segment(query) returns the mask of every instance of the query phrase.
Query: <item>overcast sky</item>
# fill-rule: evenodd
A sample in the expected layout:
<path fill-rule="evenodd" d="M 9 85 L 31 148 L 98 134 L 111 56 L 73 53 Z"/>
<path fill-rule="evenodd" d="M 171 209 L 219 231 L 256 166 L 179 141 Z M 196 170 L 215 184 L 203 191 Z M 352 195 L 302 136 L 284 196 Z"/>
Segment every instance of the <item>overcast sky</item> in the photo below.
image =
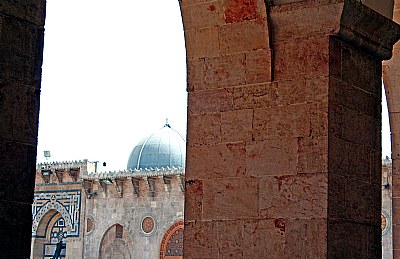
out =
<path fill-rule="evenodd" d="M 139 140 L 162 127 L 168 117 L 170 125 L 184 135 L 186 134 L 186 111 L 187 107 L 185 50 L 183 30 L 178 1 L 174 0 L 135 1 L 129 0 L 48 0 L 45 30 L 45 39 L 38 146 L 38 162 L 44 161 L 43 150 L 50 150 L 52 161 L 77 160 L 86 158 L 92 161 L 106 161 L 109 169 L 124 169 L 132 149 Z"/>
<path fill-rule="evenodd" d="M 51 161 L 81 160 L 86 158 L 92 161 L 106 161 L 108 170 L 125 169 L 131 151 L 138 141 L 162 127 L 167 117 L 171 126 L 186 136 L 186 108 L 187 104 L 184 35 L 178 1 L 174 0 L 133 1 L 128 0 L 47 0 L 47 6 L 43 70 L 38 145 L 38 162 L 45 161 L 43 150 L 51 150 Z M 383 116 L 383 157 L 390 154 L 390 142 L 387 116 Z M 383 114 L 387 114 L 386 103 L 383 103 Z"/>

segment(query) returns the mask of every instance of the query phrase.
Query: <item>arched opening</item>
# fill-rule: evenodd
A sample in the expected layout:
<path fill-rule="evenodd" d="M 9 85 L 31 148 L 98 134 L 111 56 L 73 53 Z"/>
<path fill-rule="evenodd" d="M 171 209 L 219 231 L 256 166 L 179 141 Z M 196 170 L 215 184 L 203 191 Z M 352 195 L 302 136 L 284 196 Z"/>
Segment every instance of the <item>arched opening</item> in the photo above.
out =
<path fill-rule="evenodd" d="M 168 228 L 168 229 L 164 235 L 160 246 L 160 259 L 182 259 L 183 257 L 183 237 L 184 225 L 183 221 L 179 221 Z"/>
<path fill-rule="evenodd" d="M 133 249 L 133 243 L 130 235 L 123 226 L 119 224 L 116 224 L 111 227 L 105 232 L 101 241 L 99 253 L 99 259 L 129 259 L 134 258 L 133 253 L 132 255 Z"/>
<path fill-rule="evenodd" d="M 61 242 L 66 246 L 67 240 L 68 231 L 68 227 L 66 221 L 58 211 L 54 210 L 50 210 L 42 217 L 39 223 L 36 234 L 33 238 L 32 243 L 32 258 L 36 259 L 49 258 L 53 258 L 56 252 L 57 248 L 57 244 Z M 60 254 L 61 258 L 66 257 L 66 249 L 61 249 Z"/>

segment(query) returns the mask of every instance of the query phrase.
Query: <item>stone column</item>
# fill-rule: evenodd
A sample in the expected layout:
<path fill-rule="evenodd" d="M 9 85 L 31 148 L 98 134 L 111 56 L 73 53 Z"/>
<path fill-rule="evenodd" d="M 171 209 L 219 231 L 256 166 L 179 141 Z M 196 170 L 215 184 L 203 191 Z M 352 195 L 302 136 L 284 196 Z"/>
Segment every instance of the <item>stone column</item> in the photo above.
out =
<path fill-rule="evenodd" d="M 352 0 L 307 2 L 276 0 L 266 7 L 263 1 L 206 1 L 182 0 L 181 5 L 185 30 L 188 64 L 188 90 L 189 94 L 184 253 L 187 258 L 379 258 L 381 254 L 380 240 L 381 182 L 381 60 L 390 58 L 392 46 L 397 39 L 400 30 L 396 24 L 358 2 Z"/>
<path fill-rule="evenodd" d="M 398 42 L 394 45 L 393 52 L 393 56 L 390 60 L 383 63 L 383 76 L 388 106 L 391 133 L 392 153 L 392 174 L 393 178 L 392 199 L 392 224 L 393 246 L 393 258 L 400 258 L 400 177 L 400 43 Z M 400 1 L 396 0 L 394 7 L 393 20 L 398 23 L 400 22 Z"/>
<path fill-rule="evenodd" d="M 0 258 L 28 258 L 30 254 L 31 228 L 32 220 L 31 207 L 33 196 L 35 173 L 40 86 L 44 29 L 45 0 L 16 1 L 2 0 L 0 4 L 0 223 Z"/>

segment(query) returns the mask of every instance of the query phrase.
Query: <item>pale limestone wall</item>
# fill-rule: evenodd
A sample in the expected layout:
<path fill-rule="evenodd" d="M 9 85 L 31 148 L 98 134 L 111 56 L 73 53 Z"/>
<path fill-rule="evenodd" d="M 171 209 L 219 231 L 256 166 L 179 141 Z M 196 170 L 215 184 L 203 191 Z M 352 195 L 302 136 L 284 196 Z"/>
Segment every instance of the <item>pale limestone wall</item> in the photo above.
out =
<path fill-rule="evenodd" d="M 124 227 L 124 234 L 129 234 L 133 244 L 132 258 L 143 259 L 149 258 L 154 259 L 159 258 L 160 243 L 167 229 L 174 223 L 183 219 L 184 194 L 181 190 L 177 178 L 172 178 L 170 192 L 166 190 L 166 186 L 160 177 L 156 179 L 156 190 L 155 197 L 149 197 L 145 180 L 141 177 L 140 184 L 140 190 L 139 198 L 134 192 L 131 181 L 127 178 L 123 183 L 123 192 L 122 199 L 116 191 L 115 184 L 107 185 L 105 192 L 97 181 L 93 183 L 93 191 L 98 193 L 90 199 L 86 199 L 86 203 L 85 214 L 93 219 L 93 229 L 88 234 L 86 230 L 86 222 L 84 227 L 85 231 L 84 244 L 84 259 L 92 259 L 99 258 L 100 245 L 104 235 L 109 228 L 118 223 Z M 156 225 L 155 231 L 149 236 L 144 235 L 141 230 L 141 223 L 143 219 L 147 214 L 154 218 Z"/>
<path fill-rule="evenodd" d="M 393 236 L 392 231 L 392 187 L 393 189 L 392 182 L 392 165 L 391 160 L 384 160 L 382 167 L 382 213 L 386 218 L 386 227 L 382 231 L 382 259 L 392 259 L 393 257 L 392 248 L 393 250 L 392 244 L 392 240 Z"/>

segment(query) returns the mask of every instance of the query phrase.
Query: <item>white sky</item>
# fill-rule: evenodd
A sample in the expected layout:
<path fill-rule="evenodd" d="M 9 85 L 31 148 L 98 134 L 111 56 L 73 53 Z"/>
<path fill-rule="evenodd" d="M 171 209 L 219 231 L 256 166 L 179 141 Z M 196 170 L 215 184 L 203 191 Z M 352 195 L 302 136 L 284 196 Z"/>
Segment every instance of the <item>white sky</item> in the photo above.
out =
<path fill-rule="evenodd" d="M 43 150 L 51 150 L 51 161 L 79 160 L 86 158 L 92 161 L 106 161 L 109 170 L 125 169 L 131 151 L 138 141 L 162 127 L 168 117 L 170 125 L 184 135 L 186 134 L 186 108 L 187 104 L 186 83 L 186 69 L 184 35 L 178 1 L 170 0 L 135 1 L 130 0 L 47 0 L 47 7 L 40 117 L 39 121 L 38 162 L 44 161 Z"/>
<path fill-rule="evenodd" d="M 40 117 L 39 123 L 38 162 L 44 162 L 43 150 L 51 150 L 51 161 L 81 160 L 86 158 L 92 161 L 106 161 L 108 170 L 125 169 L 130 152 L 139 140 L 162 127 L 167 117 L 171 126 L 186 136 L 186 107 L 187 103 L 186 84 L 186 70 L 184 37 L 178 1 L 169 0 L 136 1 L 130 0 L 47 0 L 47 7 Z M 390 140 L 387 115 L 383 117 L 383 157 L 390 156 Z M 383 103 L 383 114 L 387 114 L 386 103 Z"/>

